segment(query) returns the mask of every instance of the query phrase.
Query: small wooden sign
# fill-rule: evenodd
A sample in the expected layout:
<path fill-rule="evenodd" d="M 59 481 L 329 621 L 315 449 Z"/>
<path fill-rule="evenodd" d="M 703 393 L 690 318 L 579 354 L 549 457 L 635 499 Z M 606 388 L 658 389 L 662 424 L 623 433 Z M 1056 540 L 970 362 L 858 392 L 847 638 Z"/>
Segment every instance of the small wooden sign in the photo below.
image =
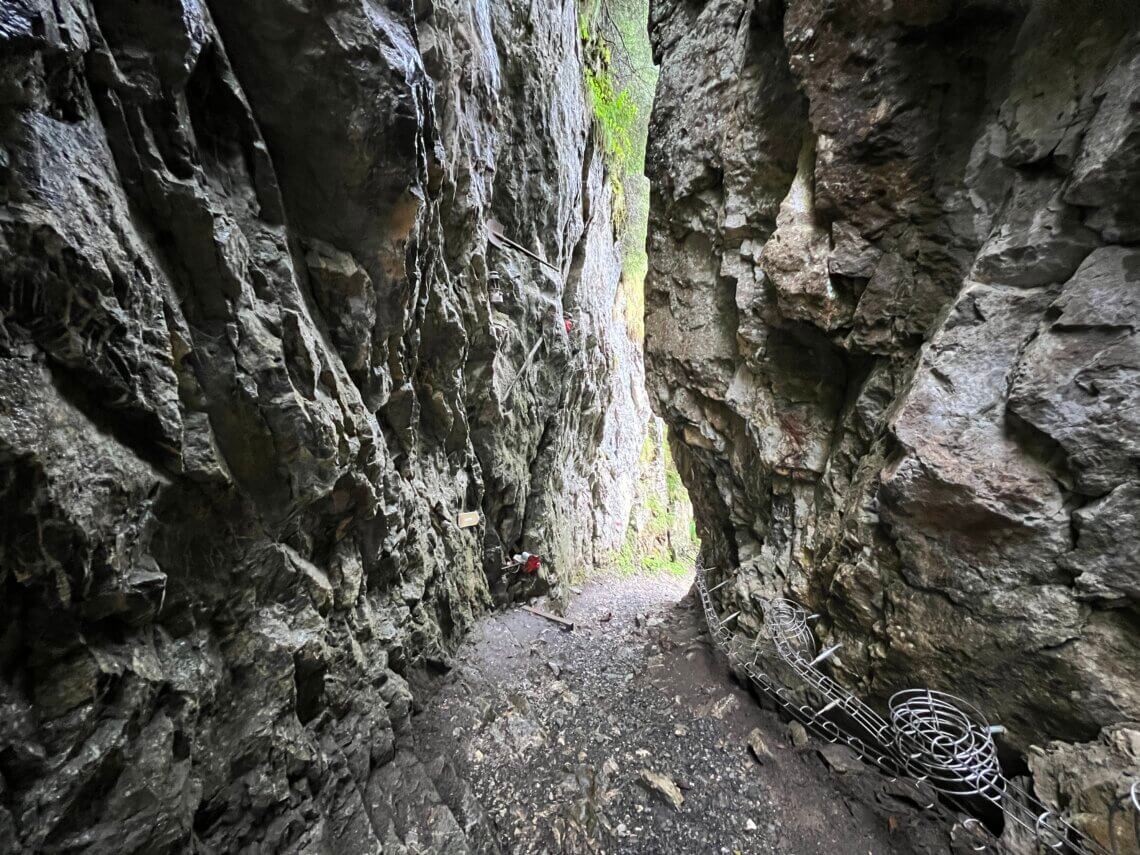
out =
<path fill-rule="evenodd" d="M 475 511 L 469 512 L 461 512 L 458 516 L 458 526 L 461 528 L 467 528 L 475 526 L 479 524 L 481 519 L 479 512 Z"/>

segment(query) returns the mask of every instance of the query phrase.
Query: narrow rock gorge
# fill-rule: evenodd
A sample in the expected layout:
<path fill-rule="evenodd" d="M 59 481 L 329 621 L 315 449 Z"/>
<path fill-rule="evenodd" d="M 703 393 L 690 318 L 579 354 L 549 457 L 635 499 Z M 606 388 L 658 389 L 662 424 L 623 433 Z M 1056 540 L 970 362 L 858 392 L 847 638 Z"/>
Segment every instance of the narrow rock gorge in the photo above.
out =
<path fill-rule="evenodd" d="M 658 71 L 644 168 L 650 182 L 644 320 L 629 259 L 645 222 L 637 119 L 614 86 L 646 78 L 618 64 L 638 0 L 0 0 L 0 810 L 2 853 L 437 853 L 519 851 L 688 852 L 715 833 L 750 852 L 842 844 L 899 847 L 900 801 L 859 812 L 833 804 L 784 824 L 727 815 L 741 792 L 785 813 L 801 799 L 760 778 L 740 736 L 762 720 L 728 681 L 693 615 L 666 611 L 682 581 L 630 582 L 589 590 L 571 613 L 591 629 L 552 644 L 562 663 L 536 659 L 547 626 L 512 603 L 562 609 L 591 570 L 630 563 L 631 542 L 657 550 L 643 564 L 690 561 L 688 496 L 719 606 L 739 613 L 738 632 L 762 634 L 763 602 L 789 596 L 817 611 L 820 644 L 843 644 L 826 666 L 837 681 L 882 707 L 895 690 L 927 686 L 969 699 L 998 724 L 1003 763 L 1099 842 L 1109 841 L 1130 785 L 1140 774 L 1140 7 L 1126 0 L 651 0 L 646 33 Z M 481 804 L 468 749 L 519 736 L 527 699 L 491 709 L 517 677 L 549 733 L 499 769 L 534 775 L 533 815 L 496 818 Z M 567 720 L 583 742 L 612 725 L 612 751 L 701 754 L 704 792 L 558 739 Z M 479 710 L 455 681 L 456 650 L 489 626 Z M 772 754 L 756 735 L 754 760 L 829 798 L 828 768 Z M 577 778 L 574 815 L 520 838 L 555 796 L 552 770 Z M 933 852 L 946 833 L 937 823 L 906 818 L 909 852 Z M 866 769 L 845 779 L 852 803 L 873 789 Z M 748 763 L 720 775 L 730 737 Z M 542 557 L 535 574 L 509 567 L 519 552 Z M 609 784 L 623 821 L 603 816 Z M 646 780 L 672 801 L 651 803 Z"/>
<path fill-rule="evenodd" d="M 1005 728 L 1004 747 L 1027 756 L 1041 787 L 1102 821 L 1129 780 L 1104 773 L 1104 763 L 1140 778 L 1140 209 L 1140 7 L 1124 2 L 764 2 L 660 0 L 651 7 L 651 34 L 661 73 L 649 137 L 650 221 L 645 348 L 651 401 L 672 432 L 674 454 L 694 502 L 706 564 L 735 579 L 718 593 L 753 633 L 760 622 L 759 598 L 790 594 L 824 616 L 814 628 L 824 644 L 843 643 L 831 666 L 842 682 L 882 701 L 899 688 L 931 687 L 969 699 Z"/>

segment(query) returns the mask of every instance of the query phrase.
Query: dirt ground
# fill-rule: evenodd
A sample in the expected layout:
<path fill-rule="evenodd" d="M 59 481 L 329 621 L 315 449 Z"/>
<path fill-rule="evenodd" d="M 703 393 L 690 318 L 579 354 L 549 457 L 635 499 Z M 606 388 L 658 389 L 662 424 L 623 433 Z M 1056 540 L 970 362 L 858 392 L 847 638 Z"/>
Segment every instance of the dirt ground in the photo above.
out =
<path fill-rule="evenodd" d="M 711 649 L 698 607 L 688 594 L 692 579 L 658 575 L 593 578 L 572 601 L 566 614 L 576 625 L 571 632 L 519 608 L 486 618 L 458 655 L 456 664 L 416 722 L 417 748 L 423 758 L 449 756 L 464 785 L 452 805 L 476 851 L 522 853 L 754 853 L 867 855 L 950 852 L 948 829 L 920 812 L 880 776 L 851 757 L 813 740 L 796 747 L 788 726 L 736 682 L 723 657 Z"/>

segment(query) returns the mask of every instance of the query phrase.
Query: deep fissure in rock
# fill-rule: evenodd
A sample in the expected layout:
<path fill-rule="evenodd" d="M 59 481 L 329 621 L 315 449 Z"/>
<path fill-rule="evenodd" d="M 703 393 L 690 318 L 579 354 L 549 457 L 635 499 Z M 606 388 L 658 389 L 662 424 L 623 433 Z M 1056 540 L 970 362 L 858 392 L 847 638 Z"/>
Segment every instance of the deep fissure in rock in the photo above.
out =
<path fill-rule="evenodd" d="M 834 679 L 881 706 L 894 691 L 919 684 L 965 697 L 1007 728 L 998 743 L 1007 772 L 1030 772 L 1037 793 L 1109 849 L 1137 829 L 1128 786 L 1140 777 L 1140 523 L 1140 16 L 1130 3 L 829 3 L 818 0 L 389 2 L 0 0 L 0 658 L 0 850 L 17 852 L 314 851 L 527 851 L 473 795 L 457 757 L 427 755 L 413 715 L 454 689 L 456 650 L 472 632 L 515 625 L 494 610 L 523 601 L 561 610 L 583 585 L 584 635 L 634 675 L 620 684 L 646 703 L 646 735 L 678 739 L 649 666 L 713 691 L 724 664 L 689 668 L 668 646 L 698 644 L 691 614 L 663 608 L 698 561 L 730 578 L 716 599 L 744 635 L 760 632 L 763 602 L 789 595 L 819 614 L 819 643 L 844 645 L 826 666 Z M 781 843 L 765 823 L 685 826 L 701 801 L 642 836 L 605 816 L 606 781 L 622 791 L 621 810 L 653 809 L 621 788 L 638 776 L 598 753 L 574 764 L 575 794 L 532 844 L 590 849 Z M 610 683 L 607 668 L 585 669 L 579 689 L 556 692 L 512 659 L 545 704 L 534 716 L 557 728 L 566 699 Z M 685 700 L 708 751 L 740 722 L 693 691 Z M 605 584 L 622 593 L 617 617 L 584 612 Z M 905 822 L 915 852 L 943 833 Z M 636 786 L 674 798 L 653 769 Z M 792 834 L 785 846 L 827 844 Z"/>

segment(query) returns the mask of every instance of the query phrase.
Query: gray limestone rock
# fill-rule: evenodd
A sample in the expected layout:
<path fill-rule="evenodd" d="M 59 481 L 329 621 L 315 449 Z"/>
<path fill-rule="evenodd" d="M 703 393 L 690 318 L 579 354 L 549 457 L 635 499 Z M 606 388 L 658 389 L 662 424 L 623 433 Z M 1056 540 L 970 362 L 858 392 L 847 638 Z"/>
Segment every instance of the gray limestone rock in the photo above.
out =
<path fill-rule="evenodd" d="M 1106 728 L 1092 741 L 1076 745 L 1056 742 L 1031 749 L 1027 759 L 1039 791 L 1053 800 L 1071 800 L 1071 810 L 1091 832 L 1096 841 L 1110 851 L 1132 853 L 1140 851 L 1131 782 L 1140 780 L 1140 730 L 1134 721 Z M 1127 774 L 1123 779 L 1118 772 L 1122 770 Z"/>
<path fill-rule="evenodd" d="M 105 852 L 212 851 L 456 852 L 487 838 L 480 812 L 442 769 L 425 769 L 407 750 L 421 681 L 440 672 L 477 613 L 513 592 L 502 577 L 502 554 L 525 549 L 544 556 L 543 585 L 562 591 L 570 574 L 620 544 L 635 486 L 639 441 L 647 416 L 639 351 L 614 307 L 621 264 L 608 183 L 586 94 L 575 11 L 516 2 L 137 2 L 0 2 L 0 496 L 0 850 Z M 549 277 L 523 256 L 488 247 L 491 217 L 561 271 Z M 479 525 L 459 528 L 463 511 L 479 511 Z M 492 305 L 492 283 L 510 299 Z M 522 372 L 535 341 L 543 348 Z"/>
<path fill-rule="evenodd" d="M 1140 459 L 1140 250 L 1107 246 L 1093 252 L 1069 279 L 1043 319 L 1039 333 L 1025 349 L 1009 393 L 1009 411 L 1057 447 L 1078 493 L 1097 497 L 1137 478 Z"/>
<path fill-rule="evenodd" d="M 1136 62 L 1140 8 L 1123 3 L 863 3 L 657 0 L 650 30 L 661 69 L 646 169 L 653 183 L 647 287 L 647 380 L 654 409 L 670 428 L 675 460 L 693 499 L 704 564 L 736 573 L 722 605 L 755 625 L 760 596 L 793 596 L 824 616 L 814 627 L 823 644 L 845 644 L 834 675 L 881 706 L 895 689 L 923 685 L 959 694 L 1005 726 L 1014 751 L 1055 738 L 1076 746 L 1105 728 L 1140 717 L 1140 656 L 1134 564 L 1138 477 L 1136 264 Z M 1054 790 L 1061 803 L 1076 795 L 1076 780 L 1058 773 Z M 1105 757 L 1106 775 L 1121 775 L 1118 758 Z"/>

